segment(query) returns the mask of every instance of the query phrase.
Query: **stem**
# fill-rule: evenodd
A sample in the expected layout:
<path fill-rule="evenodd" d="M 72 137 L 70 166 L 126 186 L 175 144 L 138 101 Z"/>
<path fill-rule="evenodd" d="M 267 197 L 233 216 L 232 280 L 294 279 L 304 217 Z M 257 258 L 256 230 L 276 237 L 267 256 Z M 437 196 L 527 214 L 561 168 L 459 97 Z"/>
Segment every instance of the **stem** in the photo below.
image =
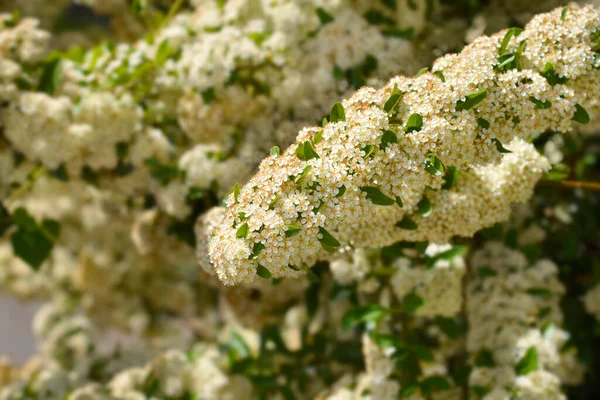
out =
<path fill-rule="evenodd" d="M 577 188 L 593 190 L 600 190 L 600 182 L 579 181 L 567 180 L 556 181 L 548 180 L 541 180 L 539 184 L 546 186 L 556 186 L 568 188 Z"/>

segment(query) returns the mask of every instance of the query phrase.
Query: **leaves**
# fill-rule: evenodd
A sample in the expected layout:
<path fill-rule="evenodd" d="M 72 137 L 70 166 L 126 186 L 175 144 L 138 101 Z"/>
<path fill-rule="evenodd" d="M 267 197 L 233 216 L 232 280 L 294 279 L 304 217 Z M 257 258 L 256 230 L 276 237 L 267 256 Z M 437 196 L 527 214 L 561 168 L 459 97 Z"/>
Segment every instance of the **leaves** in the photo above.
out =
<path fill-rule="evenodd" d="M 324 25 L 328 23 L 333 21 L 334 19 L 326 10 L 321 7 L 317 7 L 315 11 L 322 25 Z"/>
<path fill-rule="evenodd" d="M 553 167 L 547 173 L 544 177 L 544 179 L 549 180 L 558 181 L 563 180 L 568 178 L 570 173 L 570 168 L 566 165 L 562 163 L 559 163 L 551 166 Z"/>
<path fill-rule="evenodd" d="M 475 365 L 479 367 L 485 367 L 492 368 L 496 366 L 496 365 L 492 352 L 489 350 L 484 348 L 477 354 L 474 361 L 475 361 Z"/>
<path fill-rule="evenodd" d="M 418 202 L 417 207 L 416 213 L 422 216 L 423 217 L 428 217 L 432 212 L 432 205 L 430 200 L 425 196 Z"/>
<path fill-rule="evenodd" d="M 335 103 L 331 110 L 330 115 L 330 122 L 334 123 L 340 121 L 346 121 L 346 119 L 343 105 L 342 104 L 338 102 L 339 103 Z"/>
<path fill-rule="evenodd" d="M 375 324 L 383 318 L 388 312 L 388 310 L 379 304 L 372 304 L 349 310 L 342 316 L 341 323 L 343 331 L 349 331 L 354 326 L 359 323 L 366 323 Z"/>
<path fill-rule="evenodd" d="M 181 172 L 179 168 L 176 164 L 169 164 L 163 163 L 154 158 L 149 158 L 144 161 L 144 163 L 150 171 L 150 175 L 155 179 L 159 181 L 162 186 L 166 185 L 172 180 L 180 176 Z"/>
<path fill-rule="evenodd" d="M 300 175 L 296 178 L 294 182 L 298 185 L 300 185 L 308 175 L 312 169 L 313 168 L 312 165 L 306 165 Z"/>
<path fill-rule="evenodd" d="M 581 105 L 577 103 L 575 106 L 576 110 L 572 120 L 578 122 L 582 124 L 588 124 L 590 120 L 590 117 L 588 113 Z"/>
<path fill-rule="evenodd" d="M 488 121 L 485 119 L 480 117 L 480 118 L 477 119 L 478 126 L 482 128 L 483 129 L 489 129 L 490 125 L 489 121 Z"/>
<path fill-rule="evenodd" d="M 389 130 L 385 130 L 383 133 L 381 140 L 381 143 L 379 147 L 381 150 L 385 150 L 390 144 L 394 144 L 398 142 L 397 136 L 396 135 L 393 131 Z"/>
<path fill-rule="evenodd" d="M 467 95 L 464 100 L 458 100 L 456 103 L 455 110 L 458 111 L 469 110 L 479 104 L 486 98 L 487 94 L 487 90 L 483 90 Z"/>
<path fill-rule="evenodd" d="M 171 46 L 168 39 L 164 39 L 159 46 L 156 52 L 155 61 L 158 66 L 162 66 L 169 58 L 174 57 L 177 52 L 177 49 Z"/>
<path fill-rule="evenodd" d="M 249 232 L 249 227 L 247 223 L 244 223 L 244 224 L 240 226 L 236 232 L 236 238 L 246 238 Z"/>
<path fill-rule="evenodd" d="M 388 114 L 393 112 L 399 103 L 402 95 L 397 86 L 395 84 L 390 97 L 386 102 L 384 105 L 384 109 Z"/>
<path fill-rule="evenodd" d="M 515 372 L 518 376 L 525 375 L 538 369 L 538 355 L 536 346 L 531 346 L 525 355 L 518 363 L 515 367 Z"/>
<path fill-rule="evenodd" d="M 445 171 L 445 167 L 439 158 L 433 154 L 430 154 L 424 162 L 425 170 L 430 174 L 434 176 L 441 176 Z"/>
<path fill-rule="evenodd" d="M 258 264 L 257 267 L 256 274 L 260 277 L 268 280 L 272 278 L 272 275 L 269 270 L 260 264 Z"/>
<path fill-rule="evenodd" d="M 448 380 L 442 376 L 438 376 L 434 375 L 435 376 L 429 376 L 424 379 L 421 383 L 421 388 L 423 395 L 427 398 L 431 398 L 431 397 L 435 391 L 439 391 L 450 390 L 451 386 Z"/>
<path fill-rule="evenodd" d="M 529 100 L 534 103 L 535 107 L 533 108 L 538 109 L 546 109 L 550 108 L 552 103 L 548 100 L 540 100 L 533 96 L 531 96 L 530 95 Z"/>
<path fill-rule="evenodd" d="M 60 232 L 60 226 L 57 221 L 50 219 L 44 219 L 41 224 L 38 224 L 25 208 L 19 207 L 12 213 L 12 221 L 17 226 L 17 230 L 11 235 L 11 241 L 14 254 L 30 265 L 36 272 L 50 254 Z"/>
<path fill-rule="evenodd" d="M 318 228 L 321 238 L 318 239 L 324 249 L 329 252 L 334 251 L 339 247 L 341 246 L 340 242 L 334 237 L 323 227 Z"/>
<path fill-rule="evenodd" d="M 439 253 L 429 259 L 427 263 L 428 268 L 434 267 L 435 263 L 440 260 L 445 260 L 451 262 L 456 257 L 464 256 L 467 252 L 467 247 L 462 245 L 458 245 L 451 248 L 445 251 Z"/>
<path fill-rule="evenodd" d="M 418 228 L 418 224 L 409 217 L 408 216 L 404 216 L 404 218 L 400 221 L 395 224 L 396 227 L 407 230 L 415 230 Z"/>
<path fill-rule="evenodd" d="M 314 150 L 310 142 L 309 141 L 305 141 L 298 146 L 295 152 L 295 154 L 299 159 L 303 161 L 307 161 L 314 158 L 320 158 L 319 156 Z"/>
<path fill-rule="evenodd" d="M 343 196 L 346 191 L 346 189 L 345 185 L 343 185 L 338 188 L 338 193 L 334 196 L 337 198 L 339 198 Z"/>
<path fill-rule="evenodd" d="M 62 59 L 59 57 L 55 57 L 45 63 L 39 83 L 38 87 L 38 91 L 53 95 L 60 83 L 62 76 Z"/>
<path fill-rule="evenodd" d="M 499 50 L 499 54 L 500 56 L 504 54 L 512 37 L 518 37 L 523 31 L 523 29 L 519 28 L 510 28 L 505 35 L 501 43 Z"/>
<path fill-rule="evenodd" d="M 366 198 L 370 200 L 373 204 L 387 206 L 395 204 L 395 200 L 387 196 L 379 189 L 375 187 L 365 186 L 358 188 L 363 192 L 367 194 Z"/>
<path fill-rule="evenodd" d="M 265 248 L 265 245 L 261 242 L 256 242 L 258 243 L 254 243 L 252 251 L 249 257 L 250 260 L 256 259 Z"/>
<path fill-rule="evenodd" d="M 373 154 L 375 150 L 375 146 L 368 144 L 361 149 L 362 152 L 364 152 L 363 159 L 367 159 L 369 157 Z"/>
<path fill-rule="evenodd" d="M 563 84 L 567 82 L 568 78 L 559 76 L 556 72 L 553 63 L 547 62 L 543 70 L 541 71 L 541 75 L 548 81 L 551 86 L 555 86 L 557 84 Z"/>
<path fill-rule="evenodd" d="M 434 74 L 439 77 L 440 80 L 444 83 L 446 82 L 445 77 L 442 71 L 433 71 Z"/>
<path fill-rule="evenodd" d="M 492 142 L 495 144 L 497 151 L 499 151 L 501 153 L 511 153 L 513 152 L 509 150 L 504 147 L 500 141 L 496 138 L 491 138 Z"/>
<path fill-rule="evenodd" d="M 448 190 L 452 188 L 455 184 L 458 177 L 459 172 L 458 168 L 457 168 L 453 166 L 449 166 L 446 170 L 444 177 L 445 184 L 442 187 L 442 189 Z"/>
<path fill-rule="evenodd" d="M 273 146 L 270 150 L 270 155 L 274 157 L 278 157 L 280 154 L 280 148 L 277 146 Z"/>
<path fill-rule="evenodd" d="M 414 113 L 409 116 L 405 128 L 408 134 L 409 133 L 416 131 L 417 132 L 421 130 L 423 125 L 423 120 L 421 115 L 417 113 Z"/>
<path fill-rule="evenodd" d="M 288 224 L 287 229 L 285 232 L 285 236 L 289 238 L 295 236 L 301 232 L 301 228 L 297 226 L 293 225 L 289 225 Z"/>
<path fill-rule="evenodd" d="M 5 233 L 12 224 L 13 222 L 9 212 L 5 207 L 1 201 L 0 202 L 0 237 Z"/>
<path fill-rule="evenodd" d="M 240 194 L 241 186 L 241 185 L 236 183 L 230 192 L 230 194 L 233 193 L 234 197 L 234 204 L 238 204 L 238 199 Z"/>
<path fill-rule="evenodd" d="M 405 296 L 402 302 L 402 307 L 404 311 L 410 314 L 413 314 L 425 305 L 424 299 L 418 295 L 414 293 L 410 293 Z"/>

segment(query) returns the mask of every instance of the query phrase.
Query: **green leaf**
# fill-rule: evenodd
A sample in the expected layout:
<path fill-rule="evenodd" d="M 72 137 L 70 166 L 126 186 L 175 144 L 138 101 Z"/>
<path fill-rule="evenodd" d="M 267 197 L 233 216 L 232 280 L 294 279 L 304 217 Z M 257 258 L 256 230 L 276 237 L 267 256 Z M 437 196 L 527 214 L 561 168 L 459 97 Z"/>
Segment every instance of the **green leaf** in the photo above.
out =
<path fill-rule="evenodd" d="M 301 228 L 297 226 L 293 225 L 287 225 L 287 229 L 285 232 L 286 237 L 290 238 L 291 237 L 295 236 L 301 232 Z"/>
<path fill-rule="evenodd" d="M 338 102 L 339 103 L 335 103 L 331 110 L 330 115 L 330 122 L 346 121 L 346 119 L 343 105 L 342 104 Z"/>
<path fill-rule="evenodd" d="M 455 110 L 458 111 L 468 110 L 476 106 L 482 102 L 486 98 L 487 94 L 487 90 L 484 90 L 467 95 L 464 100 L 458 100 L 456 103 Z"/>
<path fill-rule="evenodd" d="M 234 197 L 234 204 L 238 204 L 238 199 L 240 194 L 241 186 L 240 184 L 235 184 L 230 193 L 233 193 Z"/>
<path fill-rule="evenodd" d="M 403 207 L 403 203 L 402 199 L 398 196 L 396 196 L 395 199 L 396 204 L 401 208 Z"/>
<path fill-rule="evenodd" d="M 476 395 L 481 399 L 487 395 L 490 391 L 490 389 L 480 385 L 475 385 L 471 387 L 471 388 Z"/>
<path fill-rule="evenodd" d="M 418 202 L 417 207 L 416 213 L 422 216 L 423 217 L 428 217 L 432 212 L 432 205 L 429 199 L 425 196 Z"/>
<path fill-rule="evenodd" d="M 424 163 L 425 169 L 428 173 L 434 176 L 440 176 L 444 174 L 445 170 L 445 168 L 443 164 L 440 159 L 435 156 L 435 154 L 430 154 L 428 158 L 426 159 Z"/>
<path fill-rule="evenodd" d="M 528 374 L 538 369 L 538 359 L 537 348 L 534 346 L 530 347 L 525 355 L 518 363 L 515 367 L 515 371 L 518 376 Z"/>
<path fill-rule="evenodd" d="M 318 131 L 313 138 L 313 144 L 316 145 L 320 143 L 322 141 L 323 137 L 324 130 L 322 129 Z"/>
<path fill-rule="evenodd" d="M 272 275 L 269 270 L 260 264 L 258 264 L 256 272 L 257 275 L 262 278 L 268 280 L 272 278 Z"/>
<path fill-rule="evenodd" d="M 541 75 L 548 81 L 551 86 L 555 86 L 557 84 L 563 84 L 567 82 L 569 78 L 559 76 L 555 71 L 555 68 L 553 64 L 549 62 L 548 61 L 545 65 L 544 69 L 542 70 Z"/>
<path fill-rule="evenodd" d="M 450 339 L 455 339 L 459 338 L 462 333 L 462 330 L 457 322 L 454 318 L 440 317 L 436 317 L 436 323 L 443 333 L 447 335 Z"/>
<path fill-rule="evenodd" d="M 482 128 L 483 129 L 489 129 L 490 125 L 489 121 L 488 121 L 485 119 L 480 117 L 480 118 L 477 119 L 478 126 Z"/>
<path fill-rule="evenodd" d="M 442 71 L 434 71 L 433 73 L 437 76 L 438 76 L 440 80 L 444 83 L 446 82 L 445 77 Z"/>
<path fill-rule="evenodd" d="M 333 21 L 334 19 L 326 10 L 321 7 L 317 7 L 316 10 L 317 15 L 322 25 L 324 25 L 328 23 Z"/>
<path fill-rule="evenodd" d="M 365 146 L 360 150 L 363 151 L 365 153 L 363 157 L 363 159 L 366 159 L 373 154 L 375 150 L 375 146 L 369 144 Z"/>
<path fill-rule="evenodd" d="M 62 60 L 60 57 L 56 57 L 45 63 L 38 87 L 38 91 L 53 95 L 60 83 L 62 76 Z"/>
<path fill-rule="evenodd" d="M 441 376 L 427 376 L 421 383 L 421 389 L 423 394 L 426 398 L 430 398 L 434 392 L 439 391 L 450 390 L 451 386 L 448 380 Z"/>
<path fill-rule="evenodd" d="M 414 293 L 410 293 L 405 296 L 402 302 L 402 307 L 404 311 L 410 314 L 413 314 L 425 305 L 425 302 L 423 298 Z"/>
<path fill-rule="evenodd" d="M 155 59 L 156 64 L 160 66 L 164 65 L 167 60 L 176 54 L 177 50 L 169 45 L 169 39 L 164 39 L 159 46 L 156 52 Z"/>
<path fill-rule="evenodd" d="M 423 125 L 423 120 L 421 115 L 417 113 L 412 113 L 409 117 L 405 128 L 408 134 L 414 131 L 418 131 L 417 132 L 421 130 Z"/>
<path fill-rule="evenodd" d="M 395 204 L 395 200 L 387 196 L 379 189 L 375 187 L 365 186 L 358 188 L 363 192 L 367 194 L 366 198 L 370 200 L 373 204 L 387 206 Z"/>
<path fill-rule="evenodd" d="M 406 29 L 402 29 L 392 28 L 384 29 L 380 32 L 384 35 L 382 36 L 400 38 L 408 40 L 410 40 L 414 37 L 415 33 L 415 31 L 414 27 L 410 27 Z"/>
<path fill-rule="evenodd" d="M 250 348 L 245 341 L 241 335 L 232 330 L 230 338 L 226 346 L 232 351 L 235 358 L 240 359 L 248 358 L 251 356 L 251 352 Z"/>
<path fill-rule="evenodd" d="M 535 96 L 531 96 L 530 95 L 529 100 L 534 103 L 535 107 L 533 108 L 538 109 L 546 109 L 550 108 L 552 103 L 548 100 L 540 100 L 534 97 Z"/>
<path fill-rule="evenodd" d="M 308 175 L 312 169 L 312 165 L 309 165 L 305 166 L 301 174 L 296 178 L 294 182 L 298 185 L 300 185 Z"/>
<path fill-rule="evenodd" d="M 384 109 L 388 114 L 392 112 L 397 106 L 398 105 L 402 95 L 397 86 L 395 84 L 390 97 L 386 102 L 384 105 Z"/>
<path fill-rule="evenodd" d="M 459 172 L 458 168 L 457 168 L 453 166 L 449 166 L 446 170 L 444 177 L 445 184 L 442 187 L 442 189 L 450 190 L 455 184 L 458 177 Z"/>
<path fill-rule="evenodd" d="M 15 27 L 18 23 L 20 18 L 20 11 L 15 9 L 12 13 L 10 18 L 4 20 L 4 27 L 9 28 Z"/>
<path fill-rule="evenodd" d="M 396 134 L 393 131 L 389 130 L 385 130 L 383 133 L 381 140 L 381 143 L 379 147 L 381 150 L 385 150 L 389 145 L 393 143 L 397 143 L 398 141 Z"/>
<path fill-rule="evenodd" d="M 568 178 L 570 174 L 570 168 L 566 165 L 562 163 L 552 165 L 552 168 L 547 173 L 543 179 L 549 180 L 560 181 Z"/>
<path fill-rule="evenodd" d="M 550 298 L 552 296 L 552 292 L 550 290 L 543 288 L 531 288 L 526 291 L 529 295 L 540 297 L 544 299 Z"/>
<path fill-rule="evenodd" d="M 572 120 L 578 122 L 582 124 L 588 124 L 590 120 L 590 117 L 588 113 L 580 104 L 575 104 L 576 110 Z"/>
<path fill-rule="evenodd" d="M 513 152 L 505 148 L 502 144 L 497 138 L 493 138 L 492 141 L 495 145 L 498 152 L 499 151 L 501 153 L 511 153 Z"/>
<path fill-rule="evenodd" d="M 484 279 L 488 277 L 493 277 L 498 275 L 497 271 L 494 270 L 494 269 L 487 267 L 480 267 L 479 269 L 478 267 L 477 273 L 479 278 Z"/>
<path fill-rule="evenodd" d="M 254 243 L 252 252 L 249 257 L 250 260 L 258 258 L 258 257 L 262 251 L 263 250 L 265 249 L 265 245 L 264 244 L 260 242 L 255 242 L 257 243 Z"/>
<path fill-rule="evenodd" d="M 11 236 L 12 249 L 14 254 L 28 264 L 37 271 L 50 254 L 60 232 L 60 226 L 57 221 L 49 219 L 44 219 L 40 225 L 24 208 L 20 207 L 13 212 L 12 221 L 18 228 Z"/>
<path fill-rule="evenodd" d="M 133 0 L 132 5 L 132 10 L 135 15 L 138 17 L 144 15 L 148 7 L 148 0 Z"/>
<path fill-rule="evenodd" d="M 328 232 L 325 228 L 321 227 L 318 228 L 319 232 L 319 233 L 322 237 L 318 239 L 324 249 L 330 252 L 341 246 L 340 242 Z"/>
<path fill-rule="evenodd" d="M 320 158 L 318 154 L 316 153 L 312 147 L 311 143 L 309 141 L 305 141 L 299 145 L 298 146 L 295 152 L 295 154 L 299 159 L 303 161 L 307 161 L 314 158 Z"/>
<path fill-rule="evenodd" d="M 510 28 L 505 35 L 505 36 L 502 41 L 499 50 L 499 55 L 503 55 L 505 52 L 507 48 L 511 38 L 514 36 L 515 37 L 519 36 L 523 31 L 523 29 L 519 28 Z"/>
<path fill-rule="evenodd" d="M 408 216 L 404 216 L 404 218 L 400 221 L 395 224 L 396 227 L 407 230 L 414 230 L 418 229 L 418 224 L 409 217 Z"/>
<path fill-rule="evenodd" d="M 0 202 L 0 237 L 4 236 L 3 235 L 13 223 L 10 213 L 5 207 L 1 201 Z"/>
<path fill-rule="evenodd" d="M 424 67 L 422 68 L 415 74 L 414 78 L 416 78 L 426 73 L 429 69 L 428 67 Z"/>
<path fill-rule="evenodd" d="M 462 245 L 454 246 L 450 249 L 437 254 L 429 259 L 427 263 L 428 268 L 432 268 L 438 260 L 442 260 L 451 261 L 456 257 L 463 256 L 467 253 L 467 247 Z"/>
<path fill-rule="evenodd" d="M 270 155 L 274 157 L 278 157 L 280 154 L 280 148 L 277 146 L 273 146 L 270 150 Z"/>
<path fill-rule="evenodd" d="M 354 326 L 359 323 L 370 323 L 375 324 L 383 318 L 388 312 L 388 310 L 379 304 L 372 304 L 349 310 L 342 316 L 341 323 L 343 331 L 349 331 Z"/>
<path fill-rule="evenodd" d="M 244 223 L 244 224 L 240 226 L 236 232 L 236 238 L 246 238 L 249 232 L 249 227 L 247 223 Z"/>
<path fill-rule="evenodd" d="M 477 354 L 474 361 L 475 361 L 475 365 L 478 367 L 487 367 L 492 368 L 496 366 L 496 365 L 492 352 L 489 350 L 484 348 Z"/>
<path fill-rule="evenodd" d="M 343 196 L 346 191 L 346 189 L 345 185 L 343 185 L 338 188 L 338 193 L 334 196 L 337 198 L 339 198 Z"/>
<path fill-rule="evenodd" d="M 179 168 L 176 164 L 169 164 L 163 163 L 154 158 L 149 158 L 144 161 L 144 164 L 148 167 L 151 177 L 159 181 L 162 186 L 166 185 L 172 180 L 180 176 L 181 172 Z"/>
<path fill-rule="evenodd" d="M 560 16 L 561 21 L 565 21 L 568 10 L 568 7 L 564 7 L 561 12 L 561 18 Z"/>
<path fill-rule="evenodd" d="M 429 362 L 433 361 L 434 360 L 434 356 L 433 351 L 429 348 L 423 345 L 418 345 L 414 346 L 413 350 L 418 359 L 422 361 Z"/>
<path fill-rule="evenodd" d="M 205 104 L 210 104 L 214 101 L 215 97 L 215 94 L 214 87 L 211 87 L 201 92 L 201 96 Z"/>

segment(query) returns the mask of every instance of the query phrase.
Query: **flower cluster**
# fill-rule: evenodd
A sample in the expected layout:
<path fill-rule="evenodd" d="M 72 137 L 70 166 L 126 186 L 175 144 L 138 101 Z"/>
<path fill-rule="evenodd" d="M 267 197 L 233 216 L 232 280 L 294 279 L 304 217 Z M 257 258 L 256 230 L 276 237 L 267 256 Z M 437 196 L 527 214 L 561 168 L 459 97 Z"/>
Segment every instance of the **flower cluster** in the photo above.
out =
<path fill-rule="evenodd" d="M 214 229 L 209 251 L 219 277 L 225 284 L 249 283 L 255 278 L 257 269 L 265 268 L 275 277 L 290 275 L 299 266 L 327 258 L 327 252 L 346 246 L 361 247 L 390 245 L 393 241 L 427 239 L 443 241 L 456 234 L 469 235 L 482 228 L 507 218 L 509 202 L 527 200 L 534 185 L 548 167 L 547 162 L 525 143 L 518 140 L 536 132 L 551 130 L 569 133 L 575 124 L 588 122 L 590 113 L 596 113 L 598 106 L 592 94 L 600 84 L 600 72 L 594 68 L 594 34 L 600 23 L 597 12 L 592 8 L 574 8 L 562 19 L 560 10 L 534 18 L 522 32 L 509 31 L 478 39 L 459 54 L 442 57 L 434 63 L 431 71 L 412 78 L 397 76 L 380 90 L 366 87 L 332 108 L 329 121 L 322 127 L 309 127 L 300 131 L 295 143 L 279 156 L 276 152 L 262 162 L 256 175 L 239 191 L 228 197 L 228 210 L 221 224 Z M 482 220 L 465 225 L 462 219 L 444 212 L 451 221 L 447 226 L 436 217 L 421 226 L 414 218 L 415 213 L 425 217 L 438 208 L 456 206 L 437 199 L 463 190 L 482 200 Z M 508 168 L 503 178 L 502 167 L 491 169 L 504 153 L 511 152 L 512 160 L 504 162 Z M 468 176 L 489 173 L 488 184 L 471 182 Z M 489 207 L 487 200 L 492 197 L 498 198 L 497 207 Z M 504 182 L 509 189 L 497 190 Z M 482 195 L 489 188 L 490 196 Z"/>
<path fill-rule="evenodd" d="M 577 384 L 582 378 L 582 367 L 577 361 L 573 351 L 562 351 L 570 335 L 560 328 L 563 317 L 558 303 L 565 291 L 557 276 L 558 266 L 547 260 L 541 260 L 531 265 L 523 254 L 498 242 L 489 242 L 472 256 L 472 266 L 474 279 L 470 281 L 467 290 L 467 316 L 471 327 L 467 335 L 467 349 L 472 355 L 475 366 L 469 378 L 471 389 L 487 399 L 503 398 L 512 394 L 519 399 L 566 399 L 560 390 L 561 383 Z"/>

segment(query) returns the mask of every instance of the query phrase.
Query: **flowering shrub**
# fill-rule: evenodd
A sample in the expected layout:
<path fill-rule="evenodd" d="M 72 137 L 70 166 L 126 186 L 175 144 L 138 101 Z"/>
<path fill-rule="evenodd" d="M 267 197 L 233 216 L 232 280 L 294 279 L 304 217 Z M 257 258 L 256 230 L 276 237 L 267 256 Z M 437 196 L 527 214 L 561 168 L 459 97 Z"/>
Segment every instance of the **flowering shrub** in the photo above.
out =
<path fill-rule="evenodd" d="M 19 366 L 6 358 L 0 360 L 0 399 L 318 399 L 322 400 L 453 399 L 588 399 L 599 393 L 600 277 L 600 146 L 600 7 L 547 0 L 537 2 L 414 0 L 250 0 L 0 0 L 0 289 L 19 298 L 44 302 L 31 325 L 40 347 L 33 359 Z"/>

